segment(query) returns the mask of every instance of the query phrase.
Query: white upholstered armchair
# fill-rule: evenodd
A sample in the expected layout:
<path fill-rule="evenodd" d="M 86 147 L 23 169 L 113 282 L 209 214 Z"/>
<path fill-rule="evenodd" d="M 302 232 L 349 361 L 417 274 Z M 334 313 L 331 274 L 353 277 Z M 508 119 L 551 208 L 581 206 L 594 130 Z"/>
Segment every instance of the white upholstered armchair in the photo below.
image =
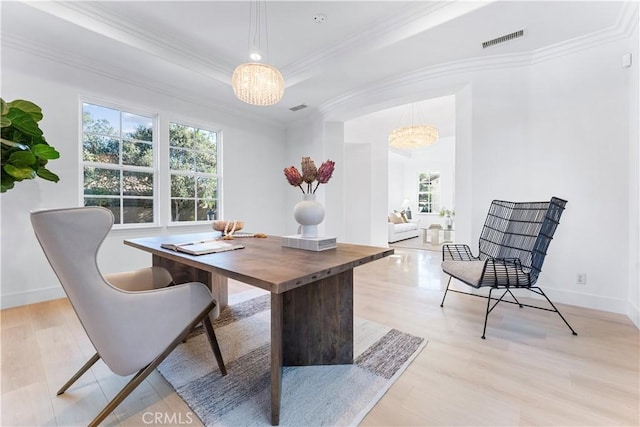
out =
<path fill-rule="evenodd" d="M 174 284 L 172 275 L 165 267 L 154 266 L 137 270 L 116 273 L 106 274 L 105 279 L 112 285 L 120 289 L 128 291 L 143 291 L 163 288 Z"/>
<path fill-rule="evenodd" d="M 189 283 L 164 288 L 141 291 L 129 291 L 118 288 L 109 283 L 99 270 L 97 263 L 97 252 L 113 224 L 113 215 L 109 210 L 98 207 L 74 208 L 39 211 L 31 213 L 31 220 L 36 236 L 50 264 L 60 281 L 81 323 L 97 352 L 62 388 L 57 394 L 62 394 L 100 358 L 114 373 L 124 376 L 136 373 L 130 381 L 89 425 L 97 425 L 136 388 L 188 334 L 199 322 L 203 323 L 221 373 L 225 375 L 226 371 L 210 319 L 211 314 L 217 315 L 217 305 L 208 288 L 202 283 Z"/>

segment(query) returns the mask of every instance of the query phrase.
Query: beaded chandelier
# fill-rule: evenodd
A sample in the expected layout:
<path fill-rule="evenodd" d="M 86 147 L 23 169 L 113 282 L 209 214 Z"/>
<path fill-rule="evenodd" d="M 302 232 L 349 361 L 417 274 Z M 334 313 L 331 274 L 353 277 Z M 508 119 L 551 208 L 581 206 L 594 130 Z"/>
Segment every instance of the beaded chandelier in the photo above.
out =
<path fill-rule="evenodd" d="M 391 147 L 403 149 L 410 149 L 433 144 L 439 139 L 439 132 L 437 128 L 429 125 L 414 125 L 415 104 L 412 104 L 410 108 L 410 125 L 408 126 L 397 127 L 391 131 L 388 138 L 388 142 Z M 404 113 L 400 116 L 400 121 L 402 121 Z"/>
<path fill-rule="evenodd" d="M 249 37 L 249 51 L 252 62 L 240 64 L 234 71 L 232 77 L 232 87 L 235 94 L 240 100 L 251 105 L 268 106 L 278 103 L 283 97 L 285 88 L 283 76 L 274 66 L 259 62 L 262 58 L 261 52 L 263 48 L 261 43 L 263 34 L 265 42 L 264 51 L 268 59 L 267 8 L 266 0 L 256 0 L 250 2 Z"/>
<path fill-rule="evenodd" d="M 281 100 L 284 94 L 284 80 L 282 75 L 276 68 L 271 65 L 253 62 L 239 65 L 235 70 L 232 77 L 232 85 L 235 95 L 242 101 L 252 105 L 267 106 L 276 104 Z"/>
<path fill-rule="evenodd" d="M 439 134 L 438 129 L 432 126 L 426 125 L 414 125 L 410 126 L 397 128 L 391 131 L 388 138 L 389 145 L 396 148 L 405 149 L 409 149 L 433 144 L 438 140 Z"/>

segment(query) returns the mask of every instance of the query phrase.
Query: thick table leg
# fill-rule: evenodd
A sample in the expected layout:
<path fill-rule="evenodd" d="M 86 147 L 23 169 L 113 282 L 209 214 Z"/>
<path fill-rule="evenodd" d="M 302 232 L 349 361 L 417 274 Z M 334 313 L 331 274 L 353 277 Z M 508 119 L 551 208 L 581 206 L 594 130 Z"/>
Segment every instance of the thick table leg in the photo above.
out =
<path fill-rule="evenodd" d="M 271 419 L 273 427 L 279 424 L 280 405 L 281 395 L 283 356 L 282 349 L 282 330 L 283 308 L 283 294 L 278 294 L 272 293 L 271 296 Z"/>
<path fill-rule="evenodd" d="M 282 294 L 271 293 L 271 419 L 274 426 L 279 424 L 281 399 L 282 373 L 282 366 L 297 366 L 343 364 L 353 364 L 353 269 L 288 291 Z"/>
<path fill-rule="evenodd" d="M 174 282 L 178 284 L 189 282 L 200 282 L 206 284 L 210 289 L 214 298 L 217 302 L 221 310 L 228 305 L 228 278 L 218 274 L 203 270 L 198 269 L 157 255 L 153 255 L 152 265 L 157 266 L 161 266 L 165 268 L 172 274 Z"/>
<path fill-rule="evenodd" d="M 294 366 L 348 364 L 353 363 L 353 269 L 332 276 L 323 278 L 312 283 L 283 293 L 283 325 L 282 329 L 283 366 Z"/>

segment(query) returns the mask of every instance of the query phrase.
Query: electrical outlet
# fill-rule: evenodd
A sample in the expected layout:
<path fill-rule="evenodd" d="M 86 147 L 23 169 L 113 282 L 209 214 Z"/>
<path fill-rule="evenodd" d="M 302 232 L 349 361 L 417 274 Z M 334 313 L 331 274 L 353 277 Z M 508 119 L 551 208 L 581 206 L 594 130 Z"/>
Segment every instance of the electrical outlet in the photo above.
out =
<path fill-rule="evenodd" d="M 576 278 L 576 284 L 581 285 L 586 285 L 587 277 L 586 273 L 577 273 Z"/>

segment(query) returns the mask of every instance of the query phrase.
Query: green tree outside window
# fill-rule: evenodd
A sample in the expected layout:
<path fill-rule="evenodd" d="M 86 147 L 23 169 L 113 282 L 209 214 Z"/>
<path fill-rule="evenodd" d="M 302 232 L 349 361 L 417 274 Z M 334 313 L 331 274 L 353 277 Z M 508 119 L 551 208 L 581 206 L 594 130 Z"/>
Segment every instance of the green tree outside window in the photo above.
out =
<path fill-rule="evenodd" d="M 171 218 L 173 222 L 212 220 L 217 218 L 218 202 L 218 165 L 217 161 L 218 135 L 216 131 L 210 131 L 171 122 L 169 129 L 169 162 L 171 177 Z"/>
<path fill-rule="evenodd" d="M 114 212 L 115 224 L 144 223 L 154 223 L 154 187 L 155 173 L 153 167 L 154 155 L 153 118 L 88 103 L 84 103 L 82 117 L 83 124 L 82 133 L 83 183 L 84 206 L 102 206 Z"/>

